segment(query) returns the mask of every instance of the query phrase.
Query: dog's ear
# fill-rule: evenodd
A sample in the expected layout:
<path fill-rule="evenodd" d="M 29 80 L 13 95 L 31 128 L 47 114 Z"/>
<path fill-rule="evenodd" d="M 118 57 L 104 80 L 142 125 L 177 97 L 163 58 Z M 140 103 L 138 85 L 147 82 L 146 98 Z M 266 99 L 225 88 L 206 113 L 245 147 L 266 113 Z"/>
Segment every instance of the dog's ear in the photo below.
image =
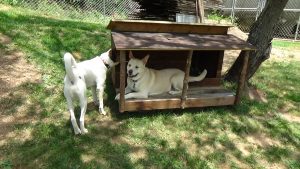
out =
<path fill-rule="evenodd" d="M 108 56 L 111 57 L 112 55 L 112 50 L 110 49 L 106 52 L 108 52 Z"/>
<path fill-rule="evenodd" d="M 129 59 L 134 59 L 134 57 L 131 51 L 129 51 Z"/>
<path fill-rule="evenodd" d="M 150 55 L 148 53 L 142 60 L 144 64 L 145 66 L 148 60 Z"/>

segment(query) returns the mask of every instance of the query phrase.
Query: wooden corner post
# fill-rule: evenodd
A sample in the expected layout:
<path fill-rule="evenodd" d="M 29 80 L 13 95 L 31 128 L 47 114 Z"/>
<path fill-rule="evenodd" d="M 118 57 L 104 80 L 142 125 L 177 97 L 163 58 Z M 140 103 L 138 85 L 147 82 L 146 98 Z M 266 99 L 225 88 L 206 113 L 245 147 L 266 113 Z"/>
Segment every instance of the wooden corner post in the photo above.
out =
<path fill-rule="evenodd" d="M 183 86 L 181 98 L 181 108 L 183 109 L 185 108 L 185 104 L 187 96 L 186 97 L 187 93 L 188 86 L 189 74 L 192 58 L 193 52 L 191 49 L 188 53 L 185 69 L 185 74 L 183 84 Z"/>
<path fill-rule="evenodd" d="M 246 77 L 247 73 L 248 62 L 249 58 L 249 52 L 251 51 L 244 51 L 245 53 L 243 57 L 243 61 L 242 70 L 238 81 L 238 85 L 236 93 L 235 104 L 236 105 L 240 103 L 241 98 L 243 90 L 244 90 Z"/>
<path fill-rule="evenodd" d="M 120 94 L 119 106 L 119 110 L 121 113 L 125 111 L 125 87 L 126 71 L 126 51 L 122 50 L 120 52 L 120 86 L 119 90 Z"/>

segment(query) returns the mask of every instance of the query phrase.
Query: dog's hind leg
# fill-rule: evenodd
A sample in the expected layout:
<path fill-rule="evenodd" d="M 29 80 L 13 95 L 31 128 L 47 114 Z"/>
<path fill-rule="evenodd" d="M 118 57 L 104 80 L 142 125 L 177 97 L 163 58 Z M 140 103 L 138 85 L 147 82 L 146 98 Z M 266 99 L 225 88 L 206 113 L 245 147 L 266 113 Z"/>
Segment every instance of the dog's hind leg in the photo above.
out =
<path fill-rule="evenodd" d="M 82 97 L 82 99 L 80 99 L 81 114 L 80 117 L 80 127 L 82 134 L 88 133 L 88 130 L 85 128 L 84 123 L 84 119 L 87 107 L 87 99 L 84 95 L 80 97 Z"/>
<path fill-rule="evenodd" d="M 76 134 L 81 134 L 81 130 L 80 130 L 76 121 L 75 115 L 74 113 L 74 109 L 71 98 L 65 98 L 67 99 L 67 103 L 70 114 L 71 121 L 74 131 L 75 134 L 78 135 Z"/>
<path fill-rule="evenodd" d="M 99 106 L 99 101 L 97 95 L 97 91 L 96 86 L 92 86 L 91 89 L 92 87 L 92 91 L 93 101 L 96 106 Z"/>
<path fill-rule="evenodd" d="M 103 97 L 104 89 L 105 88 L 101 87 L 97 90 L 99 90 L 99 112 L 104 115 L 106 115 L 107 114 L 105 110 L 104 111 Z"/>
<path fill-rule="evenodd" d="M 183 83 L 183 76 L 181 74 L 177 74 L 172 77 L 171 78 L 171 83 L 173 90 L 170 90 L 168 93 L 172 95 L 176 95 L 182 93 Z"/>

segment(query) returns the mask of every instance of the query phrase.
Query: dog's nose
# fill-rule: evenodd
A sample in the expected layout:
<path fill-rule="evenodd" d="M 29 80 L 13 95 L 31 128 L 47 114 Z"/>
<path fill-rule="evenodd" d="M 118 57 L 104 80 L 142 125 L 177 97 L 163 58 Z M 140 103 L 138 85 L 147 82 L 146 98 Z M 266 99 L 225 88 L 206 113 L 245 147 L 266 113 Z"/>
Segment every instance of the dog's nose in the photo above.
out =
<path fill-rule="evenodd" d="M 130 75 L 132 74 L 132 70 L 130 69 L 128 72 L 129 76 Z"/>

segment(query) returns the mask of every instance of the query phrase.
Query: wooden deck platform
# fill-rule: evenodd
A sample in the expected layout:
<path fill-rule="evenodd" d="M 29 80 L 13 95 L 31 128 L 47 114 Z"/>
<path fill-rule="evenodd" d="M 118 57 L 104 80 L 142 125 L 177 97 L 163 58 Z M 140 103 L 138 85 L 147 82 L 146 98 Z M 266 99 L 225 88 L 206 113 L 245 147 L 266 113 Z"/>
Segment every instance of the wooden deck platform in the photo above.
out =
<path fill-rule="evenodd" d="M 232 92 L 221 87 L 190 87 L 187 92 L 187 97 L 185 103 L 186 107 L 199 107 L 216 106 L 233 105 L 235 100 L 235 93 Z M 166 93 L 159 95 L 153 95 L 146 99 L 131 99 L 125 100 L 125 111 L 132 111 L 147 110 L 162 109 L 166 109 L 181 108 L 181 93 L 177 95 L 171 95 Z"/>

